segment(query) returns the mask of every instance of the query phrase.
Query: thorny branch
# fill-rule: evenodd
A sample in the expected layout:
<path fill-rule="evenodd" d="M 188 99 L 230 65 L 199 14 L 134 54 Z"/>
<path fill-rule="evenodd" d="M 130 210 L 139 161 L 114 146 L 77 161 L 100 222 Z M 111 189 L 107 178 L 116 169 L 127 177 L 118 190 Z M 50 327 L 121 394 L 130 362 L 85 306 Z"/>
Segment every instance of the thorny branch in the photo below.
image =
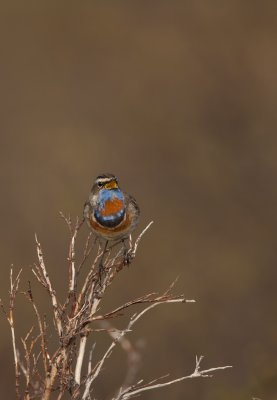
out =
<path fill-rule="evenodd" d="M 153 222 L 150 222 L 133 243 L 130 235 L 129 240 L 128 252 L 122 242 L 103 242 L 89 234 L 84 246 L 83 254 L 79 255 L 76 251 L 76 243 L 79 231 L 84 221 L 77 218 L 76 222 L 60 213 L 67 225 L 70 236 L 67 262 L 69 263 L 68 274 L 67 294 L 63 302 L 59 300 L 47 270 L 42 248 L 37 236 L 35 236 L 38 263 L 31 269 L 40 286 L 45 289 L 50 301 L 50 310 L 46 316 L 42 315 L 35 300 L 30 281 L 27 290 L 21 292 L 29 301 L 34 312 L 35 320 L 33 325 L 21 340 L 23 357 L 21 357 L 15 333 L 14 313 L 15 301 L 19 288 L 21 269 L 14 279 L 11 266 L 9 307 L 7 312 L 1 301 L 1 307 L 10 325 L 12 340 L 15 370 L 15 389 L 17 398 L 27 400 L 36 399 L 48 400 L 54 391 L 58 400 L 62 400 L 68 393 L 73 400 L 90 400 L 93 384 L 103 370 L 103 366 L 118 344 L 126 351 L 129 368 L 124 382 L 113 400 L 125 400 L 138 395 L 144 391 L 163 387 L 192 377 L 205 377 L 213 371 L 230 367 L 219 367 L 201 371 L 200 366 L 201 358 L 196 360 L 196 369 L 191 375 L 166 382 L 161 382 L 160 378 L 146 384 L 139 381 L 134 385 L 141 360 L 140 352 L 126 337 L 138 320 L 155 307 L 163 304 L 190 303 L 195 301 L 185 299 L 184 295 L 177 296 L 172 294 L 174 283 L 162 294 L 150 293 L 131 300 L 105 313 L 99 313 L 99 307 L 107 290 L 119 272 L 135 258 L 140 241 Z M 109 333 L 112 341 L 99 360 L 94 364 L 92 354 L 94 347 L 90 350 L 86 370 L 83 375 L 88 337 L 96 331 Z M 140 312 L 133 314 L 124 330 L 115 329 L 108 321 L 120 317 L 126 310 L 140 304 L 147 306 Z M 57 331 L 53 331 L 51 324 L 52 318 Z M 56 348 L 50 352 L 48 348 L 52 349 L 56 339 Z M 95 325 L 100 324 L 100 330 Z M 24 379 L 20 379 L 21 372 Z"/>

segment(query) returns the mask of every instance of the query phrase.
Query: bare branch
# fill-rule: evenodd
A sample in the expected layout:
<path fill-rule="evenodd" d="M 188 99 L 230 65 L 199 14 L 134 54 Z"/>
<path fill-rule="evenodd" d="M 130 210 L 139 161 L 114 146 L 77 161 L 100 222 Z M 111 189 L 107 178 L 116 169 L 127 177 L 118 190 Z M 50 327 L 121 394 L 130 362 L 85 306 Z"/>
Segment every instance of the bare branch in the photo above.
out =
<path fill-rule="evenodd" d="M 97 320 L 101 320 L 109 318 L 120 315 L 119 313 L 123 310 L 128 308 L 133 305 L 139 304 L 158 303 L 192 303 L 196 301 L 192 299 L 187 300 L 182 296 L 174 298 L 172 298 L 168 296 L 163 296 L 155 298 L 150 298 L 151 295 L 147 295 L 143 297 L 138 299 L 136 299 L 131 301 L 106 314 L 93 317 L 89 320 L 89 322 Z"/>
<path fill-rule="evenodd" d="M 84 221 L 84 219 L 83 219 L 79 222 L 78 216 L 75 225 L 74 229 L 73 231 L 72 226 L 70 223 L 71 239 L 69 250 L 69 256 L 68 258 L 70 263 L 69 278 L 69 295 L 75 291 L 76 289 L 76 278 L 75 257 L 75 245 L 76 239 L 78 232 Z"/>
<path fill-rule="evenodd" d="M 144 229 L 137 238 L 135 242 L 133 248 L 132 246 L 130 252 L 129 250 L 129 255 L 130 259 L 131 259 L 135 258 L 137 250 L 139 243 L 143 236 L 150 227 L 154 222 L 155 221 L 151 221 Z M 132 243 L 131 236 L 130 238 L 130 244 Z"/>
<path fill-rule="evenodd" d="M 118 344 L 126 352 L 128 365 L 125 379 L 113 400 L 127 400 L 146 391 L 167 386 L 189 378 L 202 377 L 211 377 L 213 372 L 222 369 L 231 368 L 227 366 L 201 370 L 200 365 L 202 357 L 196 359 L 196 367 L 192 374 L 166 382 L 166 376 L 155 379 L 145 384 L 142 380 L 136 382 L 141 359 L 139 347 L 134 345 L 126 337 L 133 329 L 135 324 L 149 311 L 161 304 L 194 303 L 194 299 L 186 299 L 184 295 L 176 295 L 172 293 L 176 280 L 162 294 L 150 293 L 128 301 L 106 313 L 99 311 L 102 299 L 120 271 L 135 258 L 140 241 L 153 222 L 149 223 L 133 243 L 130 235 L 127 249 L 127 239 L 109 242 L 98 239 L 91 240 L 93 234 L 89 234 L 83 247 L 83 254 L 79 258 L 77 250 L 77 237 L 84 220 L 77 218 L 76 222 L 60 213 L 67 225 L 70 235 L 67 262 L 69 266 L 66 284 L 67 291 L 64 298 L 60 304 L 48 274 L 41 245 L 35 235 L 38 263 L 33 266 L 32 271 L 40 287 L 45 288 L 50 301 L 48 313 L 42 315 L 35 301 L 30 281 L 27 291 L 23 292 L 34 310 L 34 323 L 21 342 L 23 358 L 20 356 L 16 341 L 14 317 L 15 299 L 19 288 L 21 269 L 14 279 L 12 266 L 10 276 L 9 307 L 5 308 L 0 299 L 0 306 L 10 326 L 12 339 L 15 370 L 15 379 L 16 395 L 18 399 L 27 400 L 35 399 L 48 400 L 54 396 L 58 400 L 62 400 L 68 395 L 74 400 L 90 400 L 95 381 L 102 372 L 106 362 Z M 92 358 L 93 347 L 86 359 L 88 337 L 96 332 L 107 332 L 112 340 L 108 347 L 103 350 L 102 357 L 94 362 Z M 108 320 L 121 316 L 125 311 L 142 303 L 145 307 L 132 315 L 125 329 L 120 330 L 111 326 Z M 82 278 L 80 272 L 86 262 L 89 267 Z M 45 322 L 54 319 L 54 329 Z M 103 328 L 99 329 L 94 325 L 95 321 Z M 87 362 L 87 369 L 82 367 Z M 95 248 L 96 241 L 100 245 Z M 20 380 L 20 372 L 24 379 Z"/>
<path fill-rule="evenodd" d="M 158 305 L 163 304 L 170 303 L 175 302 L 173 303 L 180 302 L 178 303 L 185 302 L 183 298 L 179 299 L 172 299 L 162 300 L 153 303 L 138 314 L 134 314 L 131 319 L 126 329 L 118 332 L 118 335 L 113 335 L 114 340 L 109 347 L 95 367 L 93 373 L 87 379 L 85 384 L 86 388 L 82 398 L 84 400 L 89 399 L 89 395 L 90 387 L 92 383 L 98 376 L 102 368 L 105 361 L 109 357 L 117 343 L 119 343 L 126 334 L 131 331 L 134 324 L 148 311 Z M 151 300 L 148 301 L 151 302 Z"/>
<path fill-rule="evenodd" d="M 94 238 L 94 241 L 92 245 L 90 246 L 89 246 L 92 235 L 92 232 L 90 232 L 87 238 L 87 239 L 84 250 L 83 258 L 79 265 L 77 269 L 77 276 L 80 273 L 81 269 L 86 261 L 92 250 L 96 242 L 97 237 Z"/>
<path fill-rule="evenodd" d="M 48 274 L 45 265 L 42 251 L 40 243 L 38 241 L 37 235 L 35 235 L 35 237 L 37 248 L 37 252 L 39 263 L 40 268 L 44 279 L 46 283 L 48 291 L 50 295 L 54 312 L 55 321 L 59 336 L 61 337 L 63 333 L 62 323 L 61 320 L 58 309 L 59 309 L 57 300 L 55 292 L 52 287 L 52 285 Z"/>
<path fill-rule="evenodd" d="M 126 352 L 127 358 L 127 365 L 128 365 L 125 378 L 121 388 L 126 388 L 132 385 L 141 366 L 141 361 L 142 357 L 139 350 L 139 346 L 133 345 L 129 339 L 124 336 L 122 336 L 119 342 L 122 348 Z M 113 340 L 117 340 L 117 336 L 122 332 L 112 326 L 109 321 L 105 320 L 103 321 L 99 321 L 100 325 L 104 331 L 105 331 L 111 336 Z"/>
<path fill-rule="evenodd" d="M 31 284 L 29 280 L 29 287 L 27 292 L 24 292 L 31 304 L 34 310 L 35 314 L 37 318 L 40 335 L 41 341 L 41 352 L 43 359 L 44 369 L 46 375 L 49 367 L 48 362 L 49 356 L 47 352 L 47 347 L 46 343 L 44 325 L 40 315 L 37 307 L 34 301 L 33 294 L 32 295 Z M 26 342 L 26 340 L 23 341 Z"/>
<path fill-rule="evenodd" d="M 199 359 L 196 355 L 196 364 L 195 369 L 192 374 L 178 378 L 176 379 L 161 383 L 154 383 L 163 378 L 158 378 L 146 384 L 142 385 L 142 381 L 138 382 L 137 384 L 130 387 L 124 390 L 121 390 L 117 396 L 112 399 L 115 400 L 127 400 L 140 394 L 145 391 L 148 391 L 165 387 L 182 381 L 188 379 L 197 378 L 201 377 L 202 378 L 213 377 L 209 373 L 214 371 L 227 369 L 228 368 L 232 368 L 232 366 L 228 366 L 211 368 L 206 370 L 200 370 L 200 364 L 203 358 L 202 355 Z"/>
<path fill-rule="evenodd" d="M 12 338 L 13 352 L 14 356 L 15 376 L 15 389 L 17 398 L 19 399 L 20 397 L 19 384 L 20 386 L 19 378 L 20 380 L 19 359 L 19 353 L 16 347 L 15 329 L 14 322 L 14 316 L 13 312 L 14 308 L 15 300 L 18 290 L 20 280 L 20 276 L 22 272 L 21 268 L 15 279 L 13 281 L 13 265 L 11 265 L 10 272 L 10 296 L 9 311 L 6 315 L 8 321 L 10 326 Z M 4 310 L 3 306 L 2 309 Z"/>
<path fill-rule="evenodd" d="M 75 373 L 75 381 L 79 386 L 81 382 L 81 371 L 84 357 L 87 340 L 87 335 L 85 335 L 81 337 L 80 342 L 78 355 L 76 364 Z"/>

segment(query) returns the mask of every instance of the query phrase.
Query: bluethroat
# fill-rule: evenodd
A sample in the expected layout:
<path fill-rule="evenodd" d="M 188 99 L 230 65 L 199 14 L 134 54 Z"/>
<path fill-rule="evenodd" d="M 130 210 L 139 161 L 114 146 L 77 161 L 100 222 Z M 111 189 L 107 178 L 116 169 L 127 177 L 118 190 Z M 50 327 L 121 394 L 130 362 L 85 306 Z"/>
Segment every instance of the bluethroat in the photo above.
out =
<path fill-rule="evenodd" d="M 121 240 L 124 241 L 135 228 L 138 223 L 140 211 L 136 201 L 133 197 L 121 190 L 118 185 L 118 181 L 115 175 L 111 174 L 102 174 L 97 177 L 92 187 L 89 198 L 84 207 L 84 216 L 93 232 L 99 237 L 109 241 Z"/>

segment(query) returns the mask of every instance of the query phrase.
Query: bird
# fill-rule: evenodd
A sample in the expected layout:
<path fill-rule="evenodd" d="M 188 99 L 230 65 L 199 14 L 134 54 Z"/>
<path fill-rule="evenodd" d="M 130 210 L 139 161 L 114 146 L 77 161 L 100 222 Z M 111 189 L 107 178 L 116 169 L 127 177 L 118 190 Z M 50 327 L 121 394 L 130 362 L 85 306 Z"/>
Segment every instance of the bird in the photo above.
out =
<path fill-rule="evenodd" d="M 93 232 L 98 238 L 106 240 L 106 244 L 110 241 L 114 241 L 118 240 L 124 242 L 134 230 L 139 222 L 140 210 L 136 200 L 130 195 L 122 191 L 119 187 L 117 178 L 114 174 L 108 173 L 97 176 L 92 187 L 88 200 L 84 206 L 84 218 Z"/>

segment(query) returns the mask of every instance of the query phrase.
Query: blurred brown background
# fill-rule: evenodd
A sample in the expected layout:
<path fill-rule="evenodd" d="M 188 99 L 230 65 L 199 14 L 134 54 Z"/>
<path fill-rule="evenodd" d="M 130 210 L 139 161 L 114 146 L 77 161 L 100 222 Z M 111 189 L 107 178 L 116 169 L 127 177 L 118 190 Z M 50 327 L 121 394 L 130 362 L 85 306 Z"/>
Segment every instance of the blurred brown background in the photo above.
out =
<path fill-rule="evenodd" d="M 34 232 L 38 234 L 43 245 L 48 267 L 58 290 L 63 291 L 66 273 L 67 231 L 58 214 L 59 209 L 74 216 L 80 215 L 93 180 L 100 172 L 114 172 L 119 178 L 122 187 L 136 197 L 142 209 L 141 229 L 152 219 L 156 222 L 143 240 L 134 264 L 119 276 L 109 294 L 106 305 L 116 305 L 150 291 L 162 291 L 179 275 L 176 291 L 198 301 L 193 305 L 160 307 L 144 317 L 130 337 L 134 342 L 142 337 L 145 343 L 143 354 L 144 365 L 139 375 L 147 380 L 171 372 L 172 378 L 191 373 L 196 355 L 205 354 L 204 367 L 232 364 L 234 369 L 216 373 L 214 379 L 187 381 L 162 390 L 142 395 L 142 399 L 192 399 L 219 400 L 260 398 L 266 400 L 277 399 L 276 296 L 277 227 L 276 208 L 277 139 L 276 135 L 277 65 L 277 1 L 176 1 L 136 1 L 100 2 L 2 1 L 0 17 L 1 81 L 0 109 L 1 117 L 1 265 L 1 297 L 7 300 L 9 264 L 24 268 L 23 289 L 29 276 L 29 265 L 35 261 Z M 8 324 L 1 318 L 1 398 L 14 399 L 12 350 Z M 124 376 L 126 356 L 118 349 L 108 363 L 94 395 L 99 399 L 109 398 Z M 18 310 L 18 330 L 25 334 L 32 314 L 27 303 Z M 100 335 L 96 338 L 99 356 L 102 350 Z"/>

